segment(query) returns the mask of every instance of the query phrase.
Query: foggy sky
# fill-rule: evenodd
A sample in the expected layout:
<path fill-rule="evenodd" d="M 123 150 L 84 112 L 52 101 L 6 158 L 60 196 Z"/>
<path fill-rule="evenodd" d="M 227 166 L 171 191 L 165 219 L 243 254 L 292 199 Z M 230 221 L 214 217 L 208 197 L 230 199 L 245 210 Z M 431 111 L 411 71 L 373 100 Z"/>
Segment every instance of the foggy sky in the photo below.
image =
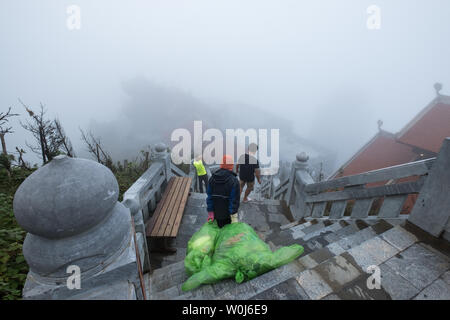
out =
<path fill-rule="evenodd" d="M 275 128 L 270 113 L 282 120 L 300 137 L 337 152 L 341 164 L 378 131 L 376 121 L 382 118 L 385 130 L 396 132 L 436 96 L 432 84 L 440 81 L 444 86 L 442 93 L 450 93 L 450 2 L 446 0 L 415 1 L 397 0 L 322 0 L 310 1 L 288 0 L 172 0 L 168 1 L 106 0 L 65 1 L 61 0 L 2 0 L 0 5 L 0 108 L 3 112 L 10 106 L 27 119 L 17 97 L 33 107 L 45 103 L 49 116 L 59 117 L 78 154 L 84 154 L 78 127 L 97 129 L 119 125 L 125 114 L 133 110 L 135 98 L 124 85 L 140 78 L 162 88 L 181 90 L 207 109 L 227 104 L 241 127 L 244 119 L 238 111 L 243 106 L 249 106 L 258 119 L 267 119 L 264 128 Z M 156 122 L 162 111 L 151 104 L 138 123 L 128 122 L 124 133 L 140 143 L 151 142 L 154 137 L 145 138 L 149 131 L 139 129 L 133 138 L 134 127 Z M 20 126 L 17 119 L 12 122 L 16 133 L 6 136 L 9 151 L 17 145 L 25 148 L 25 139 L 31 143 L 32 139 Z M 71 31 L 66 26 L 66 7 L 72 3 L 81 7 L 81 29 Z M 381 30 L 368 30 L 366 8 L 373 3 L 381 8 Z M 25 159 L 33 163 L 39 161 L 28 152 Z M 184 109 L 182 100 L 178 105 L 178 114 Z"/>

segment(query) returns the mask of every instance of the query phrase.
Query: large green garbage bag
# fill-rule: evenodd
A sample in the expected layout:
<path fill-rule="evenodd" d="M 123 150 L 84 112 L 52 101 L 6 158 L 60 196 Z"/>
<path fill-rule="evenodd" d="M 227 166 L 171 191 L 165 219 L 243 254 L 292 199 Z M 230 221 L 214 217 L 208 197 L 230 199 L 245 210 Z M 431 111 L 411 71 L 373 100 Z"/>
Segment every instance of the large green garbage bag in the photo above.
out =
<path fill-rule="evenodd" d="M 262 274 L 292 261 L 298 257 L 303 253 L 304 248 L 297 244 L 281 248 L 272 253 L 269 246 L 260 239 L 252 227 L 243 222 L 229 224 L 220 229 L 217 236 L 212 257 L 207 263 L 202 263 L 200 270 L 191 275 L 182 286 L 182 291 L 188 291 L 196 288 L 202 284 L 208 284 L 215 283 L 221 280 L 234 277 L 237 283 L 250 280 Z"/>
<path fill-rule="evenodd" d="M 216 221 L 211 222 L 206 222 L 191 238 L 188 243 L 187 248 L 187 254 L 184 262 L 186 271 L 189 276 L 200 271 L 204 265 L 205 266 L 210 265 L 212 256 L 214 252 L 214 248 L 220 229 L 218 226 Z"/>

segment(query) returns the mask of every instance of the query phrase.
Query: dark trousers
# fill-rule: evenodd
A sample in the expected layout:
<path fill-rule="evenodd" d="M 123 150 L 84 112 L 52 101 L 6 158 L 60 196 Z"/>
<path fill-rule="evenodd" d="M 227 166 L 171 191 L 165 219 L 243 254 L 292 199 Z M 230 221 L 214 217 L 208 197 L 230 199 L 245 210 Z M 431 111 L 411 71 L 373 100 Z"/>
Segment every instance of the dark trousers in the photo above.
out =
<path fill-rule="evenodd" d="M 199 187 L 200 193 L 203 193 L 203 181 L 205 185 L 205 192 L 207 191 L 208 185 L 208 176 L 206 173 L 205 175 L 199 176 L 198 177 Z"/>
<path fill-rule="evenodd" d="M 218 227 L 221 228 L 226 225 L 229 224 L 231 224 L 231 217 L 229 217 L 225 219 L 216 219 L 217 221 Z"/>

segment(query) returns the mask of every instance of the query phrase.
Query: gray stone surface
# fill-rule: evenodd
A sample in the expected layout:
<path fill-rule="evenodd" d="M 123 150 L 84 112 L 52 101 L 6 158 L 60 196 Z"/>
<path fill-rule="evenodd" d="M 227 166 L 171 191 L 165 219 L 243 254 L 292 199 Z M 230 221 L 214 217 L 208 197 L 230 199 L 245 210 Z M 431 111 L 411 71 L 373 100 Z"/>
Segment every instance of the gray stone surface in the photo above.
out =
<path fill-rule="evenodd" d="M 359 268 L 350 261 L 346 259 L 342 256 L 337 256 L 317 266 L 313 270 L 319 274 L 335 292 L 340 290 L 344 286 L 357 278 L 362 274 Z"/>
<path fill-rule="evenodd" d="M 352 283 L 345 287 L 337 293 L 340 299 L 345 300 L 390 300 L 392 299 L 386 291 L 382 289 L 368 289 L 367 284 L 367 275 L 361 275 L 358 279 L 352 282 Z"/>
<path fill-rule="evenodd" d="M 261 300 L 259 299 L 266 300 L 309 300 L 308 296 L 295 279 L 291 278 L 274 286 L 267 290 L 262 292 L 251 298 L 253 300 Z"/>
<path fill-rule="evenodd" d="M 450 300 L 450 285 L 441 279 L 436 279 L 432 284 L 427 287 L 417 295 L 414 299 L 415 300 Z"/>
<path fill-rule="evenodd" d="M 333 292 L 332 288 L 327 284 L 325 280 L 321 278 L 319 274 L 313 270 L 305 270 L 296 277 L 297 281 L 302 288 L 312 300 L 317 300 L 322 298 Z"/>
<path fill-rule="evenodd" d="M 358 246 L 351 249 L 348 252 L 355 260 L 362 269 L 366 271 L 369 266 L 374 265 L 379 265 L 393 256 L 398 253 L 399 250 L 395 248 L 379 237 L 375 237 L 366 241 L 362 243 Z"/>
<path fill-rule="evenodd" d="M 429 250 L 426 249 L 418 244 L 415 244 L 404 251 L 388 260 L 385 264 L 411 283 L 417 288 L 421 290 L 428 286 L 450 268 L 449 262 Z"/>
<path fill-rule="evenodd" d="M 413 244 L 418 241 L 417 237 L 412 234 L 401 227 L 397 226 L 387 231 L 381 235 L 382 238 L 393 246 L 400 250 L 405 250 L 405 249 Z"/>
<path fill-rule="evenodd" d="M 450 271 L 445 272 L 442 276 L 442 278 L 449 286 L 450 284 Z"/>
<path fill-rule="evenodd" d="M 256 295 L 256 293 L 252 285 L 248 282 L 244 282 L 234 287 L 230 290 L 219 296 L 214 297 L 215 300 L 246 300 Z"/>
<path fill-rule="evenodd" d="M 307 256 L 302 256 L 302 257 L 298 259 L 298 262 L 304 266 L 305 268 L 310 269 L 311 269 L 318 265 L 318 264 L 315 260 L 310 257 L 310 255 L 305 255 Z"/>
<path fill-rule="evenodd" d="M 352 235 L 350 235 L 338 241 L 337 242 L 336 244 L 346 250 L 350 249 L 362 243 L 363 242 L 372 238 L 376 235 L 375 230 L 374 232 L 372 228 L 369 227 L 359 231 Z"/>
<path fill-rule="evenodd" d="M 391 296 L 393 300 L 407 300 L 411 299 L 418 294 L 419 290 L 415 287 L 398 273 L 388 267 L 386 263 L 382 263 L 380 267 L 381 285 L 386 292 Z"/>
<path fill-rule="evenodd" d="M 336 243 L 331 243 L 326 247 L 335 255 L 339 255 L 346 251 Z"/>
<path fill-rule="evenodd" d="M 320 249 L 319 249 L 309 254 L 309 257 L 314 260 L 317 264 L 319 264 L 335 256 L 327 247 L 325 247 Z"/>

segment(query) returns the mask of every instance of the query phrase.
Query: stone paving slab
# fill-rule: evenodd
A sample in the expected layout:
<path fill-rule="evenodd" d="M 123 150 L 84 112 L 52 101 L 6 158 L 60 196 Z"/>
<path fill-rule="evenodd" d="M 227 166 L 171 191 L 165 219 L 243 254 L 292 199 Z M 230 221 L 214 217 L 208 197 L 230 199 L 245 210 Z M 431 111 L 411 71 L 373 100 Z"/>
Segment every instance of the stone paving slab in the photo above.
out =
<path fill-rule="evenodd" d="M 310 232 L 311 233 L 307 233 L 301 238 L 306 241 L 307 241 L 311 239 L 319 237 L 323 238 L 326 235 L 331 233 L 336 232 L 342 228 L 340 224 L 331 224 L 327 226 L 316 231 Z"/>
<path fill-rule="evenodd" d="M 336 256 L 323 263 L 312 269 L 316 272 L 321 276 L 333 290 L 335 292 L 339 291 L 346 285 L 360 276 L 362 273 L 359 267 L 353 262 L 348 260 L 342 256 Z"/>
<path fill-rule="evenodd" d="M 302 257 L 298 259 L 298 262 L 304 266 L 305 268 L 310 269 L 311 269 L 318 265 L 318 264 L 315 260 L 311 258 L 309 254 L 307 255 Z"/>
<path fill-rule="evenodd" d="M 397 226 L 387 231 L 381 235 L 382 238 L 393 246 L 400 250 L 404 250 L 418 241 L 417 237 L 412 234 L 401 227 Z"/>
<path fill-rule="evenodd" d="M 208 300 L 215 295 L 212 285 L 201 285 L 201 286 L 191 291 L 184 293 L 180 287 L 179 292 L 182 294 L 178 297 L 183 297 L 180 299 L 198 300 Z"/>
<path fill-rule="evenodd" d="M 251 300 L 261 300 L 259 299 L 266 300 L 309 300 L 309 298 L 305 291 L 300 287 L 298 283 L 293 277 L 289 279 L 274 286 L 269 289 L 262 292 L 251 298 Z"/>
<path fill-rule="evenodd" d="M 341 238 L 341 236 L 339 236 L 335 233 L 332 233 L 328 234 L 324 236 L 324 240 L 328 242 L 329 243 L 334 243 L 340 240 Z"/>
<path fill-rule="evenodd" d="M 305 233 L 301 230 L 297 230 L 293 232 L 292 233 L 292 238 L 295 239 L 299 239 L 304 237 L 305 235 Z"/>
<path fill-rule="evenodd" d="M 348 225 L 335 232 L 336 236 L 340 237 L 338 238 L 346 237 L 359 231 L 359 229 L 355 227 L 356 226 L 349 224 L 351 225 Z"/>
<path fill-rule="evenodd" d="M 326 246 L 327 249 L 335 255 L 339 255 L 345 252 L 345 250 L 336 243 L 334 242 L 335 243 L 330 243 L 330 244 Z"/>
<path fill-rule="evenodd" d="M 215 300 L 247 300 L 256 295 L 256 293 L 254 289 L 250 283 L 249 282 L 245 282 L 236 286 L 229 291 L 225 292 L 223 295 L 214 297 Z"/>
<path fill-rule="evenodd" d="M 379 265 L 385 261 L 392 257 L 400 251 L 383 240 L 379 237 L 374 238 L 370 239 L 351 249 L 348 252 L 355 260 L 362 269 L 366 271 L 369 266 L 374 265 Z"/>
<path fill-rule="evenodd" d="M 348 250 L 372 238 L 377 235 L 370 226 L 366 228 L 361 230 L 353 234 L 338 241 L 337 240 L 337 245 L 338 245 L 343 248 L 343 249 Z"/>
<path fill-rule="evenodd" d="M 279 273 L 275 270 L 272 270 L 249 281 L 250 284 L 253 288 L 256 294 L 258 294 L 268 289 L 269 288 L 278 284 L 281 282 L 285 281 L 288 277 L 284 278 L 280 277 Z"/>
<path fill-rule="evenodd" d="M 161 292 L 152 293 L 150 296 L 150 300 L 171 300 L 178 296 L 179 296 L 179 291 L 176 287 L 172 287 L 168 289 Z"/>
<path fill-rule="evenodd" d="M 441 278 L 449 285 L 450 285 L 450 271 L 448 271 L 444 273 Z"/>
<path fill-rule="evenodd" d="M 391 296 L 393 300 L 407 300 L 411 299 L 418 294 L 420 290 L 415 287 L 408 281 L 399 274 L 387 266 L 386 262 L 380 265 L 381 287 Z"/>
<path fill-rule="evenodd" d="M 321 278 L 319 274 L 313 270 L 305 270 L 296 277 L 297 281 L 302 288 L 312 300 L 317 300 L 322 298 L 333 292 L 332 288 L 327 284 L 325 280 Z"/>
<path fill-rule="evenodd" d="M 367 279 L 369 275 L 365 274 L 359 277 L 349 285 L 345 287 L 337 293 L 338 297 L 343 300 L 391 300 L 390 296 L 387 292 L 382 289 L 369 289 L 367 286 Z"/>
<path fill-rule="evenodd" d="M 384 220 L 378 220 L 376 223 L 371 226 L 374 231 L 379 235 L 393 228 L 393 225 Z"/>
<path fill-rule="evenodd" d="M 308 235 L 310 233 L 320 230 L 326 226 L 321 222 L 319 222 L 317 223 L 312 225 L 304 228 L 301 230 L 306 234 L 304 235 Z"/>
<path fill-rule="evenodd" d="M 427 287 L 417 295 L 414 299 L 415 300 L 450 300 L 450 285 L 441 279 L 436 279 L 432 284 Z"/>
<path fill-rule="evenodd" d="M 310 254 L 309 255 L 310 258 L 316 262 L 316 264 L 319 264 L 335 256 L 327 247 L 324 247 L 320 249 L 315 251 Z"/>
<path fill-rule="evenodd" d="M 386 265 L 399 274 L 411 283 L 417 288 L 421 290 L 428 286 L 447 271 L 450 269 L 450 265 L 448 261 L 444 260 L 442 257 L 418 244 L 415 244 L 387 261 Z"/>

